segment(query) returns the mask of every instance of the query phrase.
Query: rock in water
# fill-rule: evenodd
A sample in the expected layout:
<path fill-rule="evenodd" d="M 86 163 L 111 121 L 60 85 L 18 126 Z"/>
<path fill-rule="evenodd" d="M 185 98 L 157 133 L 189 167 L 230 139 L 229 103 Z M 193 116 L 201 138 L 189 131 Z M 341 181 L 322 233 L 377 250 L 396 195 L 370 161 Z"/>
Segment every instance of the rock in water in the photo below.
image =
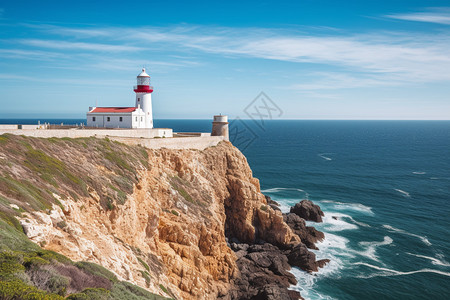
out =
<path fill-rule="evenodd" d="M 300 243 L 295 246 L 290 250 L 287 251 L 287 255 L 290 265 L 299 267 L 299 268 L 310 273 L 313 272 L 317 272 L 319 267 L 323 267 L 323 266 L 330 261 L 327 259 L 316 261 L 316 257 L 314 253 L 310 252 L 305 245 Z"/>
<path fill-rule="evenodd" d="M 228 299 L 227 296 L 234 299 L 288 300 L 292 300 L 303 299 L 298 292 L 288 290 L 289 286 L 297 283 L 295 276 L 288 271 L 290 268 L 286 255 L 277 247 L 268 243 L 250 245 L 246 244 L 233 243 L 229 246 L 236 254 L 237 258 L 237 264 L 241 275 L 234 279 L 233 287 L 226 297 L 219 299 Z"/>
<path fill-rule="evenodd" d="M 276 210 L 281 211 L 279 207 L 280 207 L 280 204 L 277 202 L 273 200 L 272 200 L 270 196 L 264 195 L 266 199 L 267 203 L 272 209 Z"/>
<path fill-rule="evenodd" d="M 318 205 L 315 205 L 312 201 L 308 200 L 302 200 L 302 201 L 298 203 L 293 207 L 291 207 L 290 212 L 295 214 L 304 219 L 308 221 L 321 222 L 322 222 L 322 216 L 324 216 L 324 214 Z"/>
<path fill-rule="evenodd" d="M 305 220 L 301 218 L 297 215 L 293 213 L 289 213 L 287 214 L 283 214 L 283 218 L 285 222 L 292 230 L 296 234 L 300 237 L 302 242 L 309 248 L 319 250 L 315 245 L 315 243 L 324 239 L 324 233 L 315 229 L 315 228 L 310 226 L 306 226 Z"/>

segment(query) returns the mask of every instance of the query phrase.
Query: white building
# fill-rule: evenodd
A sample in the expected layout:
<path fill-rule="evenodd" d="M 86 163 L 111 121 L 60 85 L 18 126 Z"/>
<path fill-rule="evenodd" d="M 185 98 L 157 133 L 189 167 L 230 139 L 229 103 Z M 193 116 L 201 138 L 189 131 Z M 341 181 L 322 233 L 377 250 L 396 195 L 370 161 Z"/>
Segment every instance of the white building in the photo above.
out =
<path fill-rule="evenodd" d="M 150 77 L 143 68 L 141 73 L 137 77 L 137 84 L 134 88 L 136 95 L 135 107 L 90 107 L 87 116 L 87 127 L 93 127 L 118 128 L 153 128 L 152 106 L 151 95 L 153 88 L 150 84 Z"/>

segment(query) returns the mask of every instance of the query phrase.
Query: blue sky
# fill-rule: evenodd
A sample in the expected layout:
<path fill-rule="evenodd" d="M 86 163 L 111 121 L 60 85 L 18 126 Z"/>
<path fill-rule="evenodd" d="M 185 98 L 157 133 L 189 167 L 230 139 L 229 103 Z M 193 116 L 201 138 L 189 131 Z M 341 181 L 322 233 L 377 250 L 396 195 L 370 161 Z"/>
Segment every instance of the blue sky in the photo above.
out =
<path fill-rule="evenodd" d="M 299 119 L 450 119 L 450 5 L 448 1 L 383 0 L 352 1 L 311 0 L 285 1 L 137 1 L 128 4 L 123 1 L 10 1 L 0 0 L 0 118 L 35 117 L 64 117 L 83 118 L 89 106 L 133 106 L 135 77 L 144 65 L 152 78 L 154 118 L 209 118 L 216 113 L 245 118 L 244 109 L 262 90 L 283 110 L 282 118 Z"/>

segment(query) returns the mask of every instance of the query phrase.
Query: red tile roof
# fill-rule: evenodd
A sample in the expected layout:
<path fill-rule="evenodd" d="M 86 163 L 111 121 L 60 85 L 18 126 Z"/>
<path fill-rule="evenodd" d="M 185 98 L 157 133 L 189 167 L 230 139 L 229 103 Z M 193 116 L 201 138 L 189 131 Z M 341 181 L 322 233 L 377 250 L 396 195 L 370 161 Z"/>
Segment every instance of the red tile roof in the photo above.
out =
<path fill-rule="evenodd" d="M 90 113 L 125 113 L 132 112 L 136 110 L 136 107 L 97 107 L 90 111 Z"/>

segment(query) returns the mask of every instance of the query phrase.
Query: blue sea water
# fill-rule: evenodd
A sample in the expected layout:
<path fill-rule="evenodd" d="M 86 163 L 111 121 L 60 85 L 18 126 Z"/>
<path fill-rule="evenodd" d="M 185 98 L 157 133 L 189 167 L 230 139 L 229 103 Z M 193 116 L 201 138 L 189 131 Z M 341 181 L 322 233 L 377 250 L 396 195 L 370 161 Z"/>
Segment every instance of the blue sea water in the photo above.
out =
<path fill-rule="evenodd" d="M 297 269 L 292 270 L 299 282 L 293 289 L 298 290 L 307 299 L 450 299 L 450 121 L 267 121 L 260 123 L 240 120 L 230 123 L 231 137 L 246 156 L 256 177 L 260 179 L 262 191 L 280 203 L 284 211 L 302 199 L 309 199 L 319 205 L 325 213 L 324 223 L 309 223 L 325 233 L 325 240 L 317 245 L 320 250 L 314 251 L 319 259 L 328 258 L 332 261 L 317 273 L 307 274 Z M 155 127 L 170 127 L 177 131 L 211 131 L 211 120 L 155 120 Z M 83 120 L 72 120 L 73 124 Z"/>

